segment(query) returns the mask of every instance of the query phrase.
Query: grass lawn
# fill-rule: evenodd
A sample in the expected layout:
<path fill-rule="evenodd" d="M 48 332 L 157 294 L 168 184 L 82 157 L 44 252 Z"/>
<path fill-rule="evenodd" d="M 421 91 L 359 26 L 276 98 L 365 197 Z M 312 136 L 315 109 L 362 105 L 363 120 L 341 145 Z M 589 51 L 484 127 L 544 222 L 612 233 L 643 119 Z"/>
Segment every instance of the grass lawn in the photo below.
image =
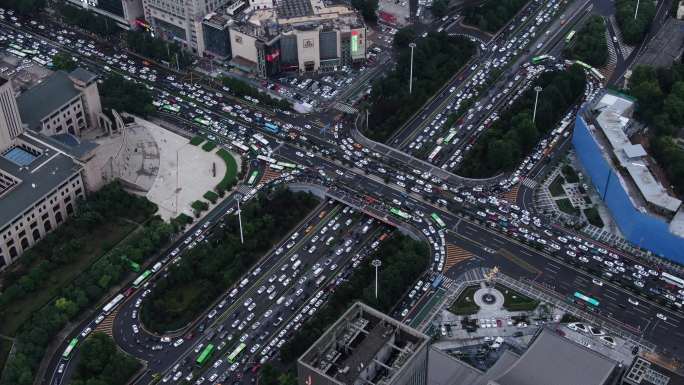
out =
<path fill-rule="evenodd" d="M 196 146 L 204 142 L 205 138 L 204 138 L 201 136 L 195 136 L 190 140 L 190 144 Z"/>
<path fill-rule="evenodd" d="M 118 220 L 113 222 L 106 223 L 98 228 L 94 228 L 90 235 L 90 241 L 72 263 L 60 266 L 51 272 L 49 282 L 42 288 L 0 309 L 0 334 L 13 335 L 32 313 L 41 307 L 55 296 L 63 286 L 70 282 L 107 251 L 134 230 L 135 225 L 127 221 Z"/>
<path fill-rule="evenodd" d="M 217 189 L 228 190 L 234 183 L 237 176 L 237 164 L 235 159 L 229 152 L 224 149 L 220 149 L 215 153 L 223 159 L 226 165 L 226 172 L 221 182 L 217 185 Z"/>
<path fill-rule="evenodd" d="M 595 206 L 590 208 L 586 209 L 585 208 L 584 213 L 587 218 L 587 219 L 591 224 L 600 228 L 604 226 L 604 224 Z"/>
<path fill-rule="evenodd" d="M 563 190 L 562 185 L 564 182 L 564 180 L 561 175 L 558 175 L 554 180 L 549 186 L 549 189 L 552 196 L 557 197 L 565 195 L 565 191 Z"/>
<path fill-rule="evenodd" d="M 504 286 L 498 285 L 495 287 L 504 294 L 504 302 L 503 307 L 510 311 L 531 311 L 537 308 L 539 301 L 532 299 Z"/>
<path fill-rule="evenodd" d="M 5 363 L 9 354 L 12 344 L 12 342 L 3 338 L 0 338 L 0 375 L 2 374 L 2 370 L 5 366 Z"/>
<path fill-rule="evenodd" d="M 464 289 L 459 297 L 448 310 L 457 315 L 469 315 L 477 313 L 480 309 L 479 306 L 474 303 L 473 294 L 481 287 L 477 286 L 471 286 Z"/>
<path fill-rule="evenodd" d="M 560 210 L 568 214 L 573 215 L 579 215 L 579 210 L 572 206 L 572 205 L 569 199 L 565 198 L 564 199 L 556 200 L 555 202 Z"/>
<path fill-rule="evenodd" d="M 202 149 L 205 151 L 209 152 L 215 149 L 217 145 L 216 144 L 216 143 L 211 141 L 207 141 L 206 143 L 202 145 Z"/>

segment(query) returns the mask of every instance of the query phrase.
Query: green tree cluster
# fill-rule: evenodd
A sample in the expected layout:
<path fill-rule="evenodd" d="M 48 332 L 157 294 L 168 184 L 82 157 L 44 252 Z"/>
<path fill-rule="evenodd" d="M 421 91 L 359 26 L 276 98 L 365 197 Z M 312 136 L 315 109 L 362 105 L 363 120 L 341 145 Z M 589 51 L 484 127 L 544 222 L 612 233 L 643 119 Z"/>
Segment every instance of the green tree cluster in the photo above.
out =
<path fill-rule="evenodd" d="M 99 332 L 95 333 L 85 340 L 81 348 L 81 357 L 70 385 L 125 385 L 136 372 L 140 369 L 141 365 L 137 360 L 119 351 L 112 338 L 104 333 Z"/>
<path fill-rule="evenodd" d="M 684 64 L 675 64 L 669 68 L 655 68 L 647 66 L 637 66 L 634 70 L 630 79 L 629 93 L 637 99 L 637 107 L 636 112 L 638 119 L 652 127 L 650 142 L 650 153 L 663 168 L 670 182 L 678 194 L 684 194 L 684 152 L 675 139 L 684 123 Z"/>
<path fill-rule="evenodd" d="M 395 233 L 390 239 L 382 243 L 372 256 L 358 267 L 348 281 L 340 285 L 333 293 L 325 305 L 315 313 L 283 347 L 281 351 L 281 360 L 284 364 L 293 365 L 297 358 L 321 336 L 323 332 L 343 314 L 355 301 L 359 300 L 372 307 L 382 312 L 389 312 L 403 295 L 413 284 L 416 278 L 424 272 L 429 262 L 430 253 L 426 244 Z M 374 295 L 374 284 L 375 270 L 371 265 L 369 261 L 376 258 L 382 260 L 382 267 L 379 271 L 378 279 L 379 285 L 382 289 L 376 299 Z"/>
<path fill-rule="evenodd" d="M 473 4 L 465 7 L 462 12 L 464 18 L 463 20 L 465 24 L 471 25 L 488 32 L 494 33 L 506 25 L 520 10 L 529 0 L 490 0 L 483 3 L 474 2 Z"/>
<path fill-rule="evenodd" d="M 259 102 L 275 108 L 286 110 L 291 109 L 291 105 L 287 100 L 274 98 L 265 93 L 259 92 L 259 90 L 246 82 L 229 76 L 226 76 L 221 79 L 223 86 L 228 88 L 230 93 L 238 97 L 250 96 L 259 100 Z"/>
<path fill-rule="evenodd" d="M 449 0 L 434 0 L 431 9 L 432 14 L 436 17 L 438 18 L 442 18 L 444 16 L 448 13 Z"/>
<path fill-rule="evenodd" d="M 52 59 L 53 66 L 55 70 L 63 70 L 68 72 L 72 71 L 76 69 L 77 65 L 76 61 L 74 61 L 73 57 L 65 52 L 58 52 Z"/>
<path fill-rule="evenodd" d="M 619 27 L 623 37 L 624 42 L 630 45 L 637 45 L 641 43 L 649 31 L 650 27 L 656 12 L 656 7 L 655 2 L 650 1 L 632 0 L 615 0 L 616 11 L 615 16 Z M 639 5 L 636 20 L 634 17 L 637 5 Z"/>
<path fill-rule="evenodd" d="M 377 22 L 377 12 L 379 5 L 379 0 L 351 0 L 351 5 L 360 12 L 366 22 Z"/>
<path fill-rule="evenodd" d="M 417 40 L 414 52 L 413 90 L 411 95 L 408 88 L 410 73 L 410 50 L 408 43 L 415 40 L 415 30 L 409 27 L 396 33 L 394 44 L 398 51 L 398 59 L 396 67 L 385 77 L 374 82 L 369 99 L 370 104 L 369 125 L 365 130 L 365 135 L 376 141 L 385 141 L 411 117 L 414 113 L 466 63 L 475 52 L 474 46 L 468 39 L 458 36 L 450 36 L 445 33 L 431 33 L 425 38 Z"/>
<path fill-rule="evenodd" d="M 230 216 L 225 218 L 221 230 L 205 242 L 201 243 L 189 252 L 179 263 L 172 265 L 167 276 L 158 281 L 154 291 L 144 299 L 141 311 L 141 319 L 148 328 L 159 333 L 179 329 L 194 319 L 233 284 L 267 251 L 314 208 L 318 201 L 310 194 L 292 192 L 286 189 L 279 189 L 269 195 L 262 193 L 241 208 L 245 244 L 241 243 L 237 218 Z"/>
<path fill-rule="evenodd" d="M 154 37 L 150 34 L 142 31 L 129 31 L 126 35 L 126 42 L 129 49 L 138 54 L 158 62 L 166 62 L 170 67 L 184 69 L 193 63 L 193 57 L 181 48 L 179 44 L 175 42 L 171 43 L 156 37 Z"/>
<path fill-rule="evenodd" d="M 564 49 L 564 55 L 569 58 L 580 60 L 594 67 L 602 67 L 606 64 L 608 57 L 608 47 L 606 37 L 605 21 L 601 16 L 593 15 L 587 22 L 581 30 L 577 33 L 573 43 Z"/>
<path fill-rule="evenodd" d="M 33 16 L 44 9 L 47 0 L 4 0 L 2 3 L 2 7 L 8 8 L 14 10 L 20 14 L 28 16 Z"/>
<path fill-rule="evenodd" d="M 123 280 L 126 276 L 127 260 L 142 263 L 168 242 L 172 234 L 172 226 L 156 218 L 147 221 L 139 231 L 91 265 L 71 283 L 59 289 L 55 298 L 47 304 L 33 313 L 27 321 L 23 323 L 16 336 L 16 353 L 7 362 L 1 385 L 27 385 L 32 383 L 35 371 L 45 352 L 47 346 L 55 335 L 70 321 L 94 304 L 100 301 L 110 288 Z M 117 183 L 103 187 L 97 199 L 91 199 L 83 203 L 75 217 L 51 234 L 55 234 L 68 227 L 70 231 L 61 233 L 59 237 L 49 240 L 47 236 L 29 251 L 44 250 L 37 256 L 49 256 L 51 252 L 57 253 L 63 249 L 59 243 L 69 243 L 68 238 L 61 238 L 67 235 L 72 235 L 84 243 L 83 234 L 88 234 L 88 230 L 72 233 L 76 229 L 70 224 L 77 223 L 86 228 L 102 223 L 113 215 L 122 215 L 133 212 L 132 219 L 149 212 L 150 203 L 142 198 L 128 199 Z M 23 277 L 2 293 L 2 304 L 9 304 L 12 298 L 29 293 L 40 286 L 41 280 L 27 286 Z M 39 265 L 44 272 L 43 280 L 47 279 L 48 270 L 41 261 Z M 46 248 L 51 246 L 55 251 Z M 33 269 L 27 275 L 32 275 Z"/>
<path fill-rule="evenodd" d="M 119 74 L 110 74 L 98 87 L 100 93 L 103 109 L 108 110 L 115 109 L 118 113 L 125 112 L 143 117 L 147 116 L 155 111 L 155 109 L 152 103 L 153 99 L 151 93 L 145 88 L 140 85 L 125 79 Z"/>
<path fill-rule="evenodd" d="M 461 166 L 459 173 L 464 176 L 479 178 L 493 176 L 500 172 L 512 169 L 530 152 L 543 135 L 547 134 L 554 127 L 573 104 L 577 102 L 584 90 L 585 84 L 585 72 L 579 65 L 574 65 L 569 70 L 543 73 L 514 104 L 502 114 L 501 118 L 489 127 L 466 156 Z M 543 90 L 540 96 L 537 108 L 536 122 L 532 123 L 532 112 L 534 107 L 535 93 L 534 86 L 541 86 Z"/>
<path fill-rule="evenodd" d="M 55 2 L 54 6 L 67 24 L 73 25 L 103 37 L 109 37 L 122 31 L 115 22 L 106 17 L 98 15 L 94 12 L 70 5 L 65 2 Z"/>

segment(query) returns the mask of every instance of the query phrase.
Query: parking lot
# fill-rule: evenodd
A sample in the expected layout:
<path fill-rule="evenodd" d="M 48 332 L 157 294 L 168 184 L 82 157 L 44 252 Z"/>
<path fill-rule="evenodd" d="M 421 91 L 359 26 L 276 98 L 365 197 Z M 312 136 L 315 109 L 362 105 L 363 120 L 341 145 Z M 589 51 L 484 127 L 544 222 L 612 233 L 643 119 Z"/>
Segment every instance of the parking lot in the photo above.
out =
<path fill-rule="evenodd" d="M 281 77 L 274 82 L 269 82 L 261 85 L 267 88 L 273 90 L 282 95 L 296 100 L 300 102 L 307 103 L 314 107 L 334 100 L 345 90 L 352 86 L 357 79 L 369 68 L 366 65 L 358 68 L 352 68 L 344 65 L 339 71 L 329 73 L 298 75 L 293 75 Z M 379 48 L 373 51 L 373 57 L 383 50 Z"/>

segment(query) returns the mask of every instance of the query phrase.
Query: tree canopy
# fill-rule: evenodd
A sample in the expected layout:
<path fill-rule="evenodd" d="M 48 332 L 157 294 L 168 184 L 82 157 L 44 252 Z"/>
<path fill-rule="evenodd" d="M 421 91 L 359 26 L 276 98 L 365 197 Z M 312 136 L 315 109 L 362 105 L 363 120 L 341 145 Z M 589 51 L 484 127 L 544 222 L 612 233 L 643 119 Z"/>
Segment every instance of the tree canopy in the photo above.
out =
<path fill-rule="evenodd" d="M 565 48 L 564 53 L 566 57 L 579 60 L 598 68 L 602 67 L 606 64 L 608 57 L 608 47 L 606 37 L 606 32 L 604 19 L 600 16 L 594 14 L 577 34 L 571 45 Z"/>
<path fill-rule="evenodd" d="M 152 101 L 151 93 L 141 85 L 125 79 L 119 74 L 110 74 L 98 87 L 101 97 L 103 108 L 107 110 L 114 109 L 120 113 L 125 112 L 144 117 L 155 111 Z"/>
<path fill-rule="evenodd" d="M 65 22 L 101 36 L 106 37 L 116 34 L 122 31 L 115 22 L 106 17 L 96 14 L 95 12 L 70 5 L 65 2 L 55 2 L 54 5 L 60 15 L 64 18 Z"/>
<path fill-rule="evenodd" d="M 175 330 L 189 323 L 232 285 L 266 252 L 314 208 L 318 201 L 309 194 L 292 192 L 286 189 L 279 189 L 270 196 L 264 193 L 258 195 L 242 208 L 243 228 L 245 243 L 241 244 L 237 218 L 229 215 L 223 222 L 223 227 L 212 237 L 205 242 L 201 242 L 176 264 L 172 265 L 167 276 L 157 281 L 157 285 L 150 295 L 145 298 L 141 311 L 141 319 L 148 328 L 157 332 Z"/>
<path fill-rule="evenodd" d="M 479 178 L 493 176 L 500 172 L 512 169 L 530 152 L 540 139 L 544 135 L 554 128 L 561 118 L 583 93 L 585 85 L 585 73 L 581 67 L 575 65 L 566 71 L 555 71 L 542 74 L 510 108 L 501 114 L 501 118 L 491 125 L 466 156 L 459 171 L 460 175 Z M 538 101 L 536 121 L 532 123 L 532 112 L 534 107 L 535 93 L 534 88 L 538 84 L 543 90 Z"/>
<path fill-rule="evenodd" d="M 128 48 L 140 55 L 151 59 L 158 62 L 166 62 L 170 67 L 183 69 L 192 63 L 193 57 L 185 51 L 182 48 L 177 42 L 168 42 L 162 39 L 155 37 L 148 33 L 141 31 L 129 31 L 126 35 L 126 41 Z"/>
<path fill-rule="evenodd" d="M 47 0 L 3 0 L 3 7 L 10 8 L 23 15 L 27 15 L 31 16 L 35 14 L 44 9 Z"/>
<path fill-rule="evenodd" d="M 354 8 L 360 11 L 363 17 L 366 22 L 373 22 L 377 21 L 377 15 L 376 13 L 378 9 L 379 5 L 379 0 L 351 0 L 351 3 Z"/>
<path fill-rule="evenodd" d="M 616 11 L 615 16 L 625 43 L 632 45 L 637 45 L 641 43 L 649 31 L 650 27 L 656 12 L 655 3 L 651 1 L 629 0 L 615 0 Z M 636 19 L 635 18 L 635 12 L 637 9 L 637 3 L 639 6 Z"/>
<path fill-rule="evenodd" d="M 470 25 L 474 26 L 482 30 L 492 33 L 496 32 L 508 23 L 520 10 L 529 0 L 490 0 L 483 3 L 476 3 L 467 6 L 463 9 L 462 13 L 464 17 L 464 23 Z"/>
<path fill-rule="evenodd" d="M 366 135 L 374 140 L 385 141 L 398 129 L 446 82 L 459 71 L 475 52 L 474 45 L 465 38 L 457 36 L 450 36 L 445 33 L 430 33 L 427 37 L 416 40 L 411 38 L 416 31 L 409 27 L 396 33 L 394 46 L 398 49 L 398 59 L 396 67 L 384 78 L 377 80 L 373 85 L 369 100 L 370 105 L 369 126 L 365 131 Z M 417 42 L 414 51 L 413 92 L 409 95 L 410 59 L 410 49 L 407 44 L 413 41 Z"/>
<path fill-rule="evenodd" d="M 98 332 L 90 336 L 84 342 L 81 348 L 81 357 L 71 384 L 74 385 L 95 385 L 99 384 L 114 385 L 125 385 L 141 366 L 139 362 L 133 358 L 119 351 L 111 337 L 104 333 Z"/>
<path fill-rule="evenodd" d="M 647 66 L 637 66 L 630 77 L 629 88 L 629 93 L 637 99 L 636 116 L 650 127 L 650 153 L 664 170 L 670 182 L 679 195 L 684 194 L 684 152 L 675 139 L 684 125 L 684 65 L 676 64 L 669 68 L 655 68 Z"/>

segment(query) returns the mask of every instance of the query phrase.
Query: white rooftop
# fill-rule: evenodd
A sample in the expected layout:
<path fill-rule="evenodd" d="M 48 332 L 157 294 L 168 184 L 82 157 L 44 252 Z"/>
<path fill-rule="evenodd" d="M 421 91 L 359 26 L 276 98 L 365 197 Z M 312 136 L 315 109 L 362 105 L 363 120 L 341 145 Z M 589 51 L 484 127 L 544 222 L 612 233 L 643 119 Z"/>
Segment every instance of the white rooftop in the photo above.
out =
<path fill-rule="evenodd" d="M 631 119 L 621 114 L 631 113 L 633 102 L 625 98 L 610 94 L 605 94 L 593 109 L 601 111 L 596 120 L 602 131 L 608 140 L 618 161 L 627 171 L 646 201 L 655 206 L 672 213 L 676 212 L 681 204 L 680 200 L 669 195 L 667 191 L 655 178 L 649 169 L 647 163 L 644 159 L 646 152 L 641 145 L 633 145 L 625 133 L 625 128 Z"/>

